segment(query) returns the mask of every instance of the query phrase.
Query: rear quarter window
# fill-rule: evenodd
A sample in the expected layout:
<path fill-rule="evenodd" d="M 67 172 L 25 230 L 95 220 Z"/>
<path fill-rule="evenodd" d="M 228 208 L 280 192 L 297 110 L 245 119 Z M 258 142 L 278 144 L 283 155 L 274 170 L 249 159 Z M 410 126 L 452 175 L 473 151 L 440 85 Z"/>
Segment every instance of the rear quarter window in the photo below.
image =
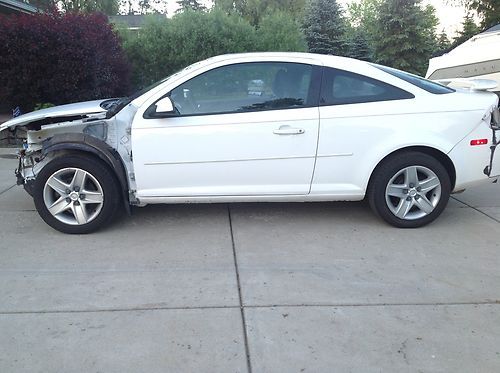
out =
<path fill-rule="evenodd" d="M 385 66 L 374 64 L 371 65 L 387 73 L 405 81 L 418 87 L 428 92 L 435 94 L 446 94 L 450 93 L 455 92 L 455 90 L 440 84 L 418 76 L 399 70 Z"/>
<path fill-rule="evenodd" d="M 362 103 L 408 99 L 415 98 L 412 94 L 401 89 L 366 76 L 342 70 L 330 68 L 325 68 L 323 75 L 321 92 L 320 105 L 324 106 Z"/>

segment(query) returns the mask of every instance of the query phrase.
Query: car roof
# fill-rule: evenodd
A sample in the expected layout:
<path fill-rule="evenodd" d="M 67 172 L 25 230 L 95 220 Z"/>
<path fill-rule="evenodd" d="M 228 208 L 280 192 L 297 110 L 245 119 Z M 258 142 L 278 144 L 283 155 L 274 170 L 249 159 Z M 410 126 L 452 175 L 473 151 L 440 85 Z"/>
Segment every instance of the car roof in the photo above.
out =
<path fill-rule="evenodd" d="M 244 58 L 247 59 L 254 59 L 257 61 L 263 58 L 273 58 L 294 59 L 292 58 L 308 59 L 319 64 L 332 65 L 340 67 L 341 66 L 353 66 L 351 65 L 364 66 L 369 65 L 367 62 L 346 57 L 302 52 L 250 52 L 246 53 L 239 53 L 225 54 L 211 57 L 203 61 L 209 63 L 232 60 L 236 60 Z"/>
<path fill-rule="evenodd" d="M 368 62 L 351 58 L 338 56 L 309 53 L 295 52 L 251 52 L 247 53 L 239 53 L 218 55 L 197 62 L 180 71 L 176 79 L 172 81 L 168 81 L 154 88 L 140 97 L 137 98 L 133 101 L 139 105 L 150 97 L 162 90 L 164 86 L 183 78 L 196 72 L 228 64 L 235 63 L 274 61 L 279 60 L 282 62 L 296 62 L 300 59 L 302 63 L 308 63 L 315 65 L 331 67 L 367 76 L 388 83 L 405 90 L 413 94 L 426 94 L 427 92 L 399 78 L 377 68 Z"/>

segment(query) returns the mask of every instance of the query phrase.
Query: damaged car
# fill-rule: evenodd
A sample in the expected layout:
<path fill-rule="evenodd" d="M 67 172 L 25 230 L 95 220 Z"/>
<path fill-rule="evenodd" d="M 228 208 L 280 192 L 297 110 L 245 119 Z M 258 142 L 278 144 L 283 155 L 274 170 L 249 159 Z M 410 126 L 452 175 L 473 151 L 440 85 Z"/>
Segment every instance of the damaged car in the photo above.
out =
<path fill-rule="evenodd" d="M 64 233 L 89 233 L 106 225 L 123 205 L 129 212 L 131 207 L 162 203 L 181 203 L 317 201 L 358 201 L 367 198 L 374 212 L 395 227 L 414 228 L 430 223 L 443 212 L 451 194 L 479 184 L 495 182 L 500 174 L 500 155 L 496 150 L 500 140 L 500 120 L 497 95 L 486 91 L 484 82 L 466 89 L 452 88 L 392 68 L 347 58 L 301 53 L 251 53 L 218 56 L 194 64 L 130 97 L 85 102 L 44 109 L 17 117 L 1 125 L 0 130 L 20 128 L 26 131 L 26 140 L 18 155 L 17 180 L 33 198 L 38 213 L 48 225 Z"/>

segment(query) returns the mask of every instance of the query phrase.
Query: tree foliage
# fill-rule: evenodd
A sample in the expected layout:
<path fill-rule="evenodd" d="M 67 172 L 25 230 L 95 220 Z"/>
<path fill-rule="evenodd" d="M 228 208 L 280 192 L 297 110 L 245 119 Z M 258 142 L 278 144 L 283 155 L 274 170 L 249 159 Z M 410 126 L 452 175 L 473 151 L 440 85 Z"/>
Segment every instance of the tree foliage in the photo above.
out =
<path fill-rule="evenodd" d="M 260 23 L 256 33 L 257 49 L 264 51 L 299 51 L 304 52 L 308 49 L 303 34 L 297 21 L 295 21 L 289 17 L 288 13 L 282 12 L 276 12 L 268 15 L 263 18 Z"/>
<path fill-rule="evenodd" d="M 28 2 L 42 10 L 49 11 L 56 9 L 60 9 L 66 12 L 84 12 L 88 13 L 95 12 L 101 12 L 107 15 L 114 15 L 118 14 L 119 8 L 119 0 L 29 0 Z"/>
<path fill-rule="evenodd" d="M 120 0 L 120 12 L 126 14 L 132 15 L 137 14 L 142 14 L 140 15 L 156 13 L 162 14 L 166 14 L 166 5 L 164 0 Z"/>
<path fill-rule="evenodd" d="M 436 42 L 436 49 L 432 55 L 433 57 L 442 55 L 442 54 L 446 53 L 452 49 L 452 44 L 447 35 L 444 29 L 443 29 L 441 33 L 439 35 Z"/>
<path fill-rule="evenodd" d="M 287 13 L 289 17 L 295 20 L 299 20 L 302 18 L 306 2 L 306 0 L 214 0 L 214 7 L 228 14 L 237 14 L 249 21 L 254 26 L 258 25 L 265 16 L 272 14 L 276 12 Z"/>
<path fill-rule="evenodd" d="M 343 55 L 346 51 L 345 35 L 346 27 L 346 23 L 343 17 L 342 10 L 339 6 L 336 0 L 311 0 L 306 8 L 303 27 L 305 36 L 309 51 L 313 53 Z"/>
<path fill-rule="evenodd" d="M 352 28 L 347 32 L 346 45 L 346 51 L 345 56 L 362 60 L 367 61 L 373 61 L 373 49 L 369 39 L 365 31 L 361 25 L 356 28 Z"/>
<path fill-rule="evenodd" d="M 0 18 L 0 47 L 2 54 L 0 61 L 0 101 L 12 106 L 21 105 L 24 110 L 30 110 L 38 103 L 62 104 L 100 98 L 121 96 L 128 93 L 128 66 L 117 36 L 108 23 L 106 16 L 97 13 L 90 15 L 80 13 L 54 14 L 38 14 L 34 15 L 4 16 Z"/>
<path fill-rule="evenodd" d="M 177 4 L 179 5 L 179 9 L 176 12 L 178 13 L 183 12 L 188 10 L 193 11 L 205 11 L 206 7 L 203 5 L 197 0 L 177 0 Z"/>
<path fill-rule="evenodd" d="M 349 23 L 357 35 L 362 33 L 373 55 L 374 43 L 377 39 L 379 12 L 379 10 L 382 0 L 360 0 L 349 3 L 347 7 L 347 18 Z"/>
<path fill-rule="evenodd" d="M 455 2 L 466 6 L 467 9 L 476 13 L 481 19 L 480 28 L 482 30 L 486 29 L 495 25 L 500 24 L 500 0 L 455 0 Z"/>
<path fill-rule="evenodd" d="M 453 48 L 463 43 L 471 38 L 480 32 L 480 28 L 476 24 L 471 14 L 469 12 L 464 18 L 461 31 L 458 34 L 453 40 L 452 47 Z"/>
<path fill-rule="evenodd" d="M 213 56 L 228 53 L 259 51 L 305 51 L 305 44 L 299 26 L 293 20 L 287 19 L 286 15 L 278 13 L 264 17 L 258 29 L 254 27 L 246 20 L 235 14 L 227 14 L 217 8 L 208 12 L 196 12 L 188 10 L 178 14 L 170 19 L 153 20 L 137 34 L 125 32 L 124 37 L 124 48 L 133 67 L 134 74 L 133 79 L 135 86 L 139 88 L 152 83 L 194 62 Z"/>
<path fill-rule="evenodd" d="M 421 0 L 383 0 L 378 9 L 378 21 L 376 31 L 377 38 L 374 40 L 375 60 L 379 63 L 421 75 L 425 73 L 429 59 L 436 47 L 435 29 L 437 22 L 434 8 L 429 5 L 422 7 Z"/>

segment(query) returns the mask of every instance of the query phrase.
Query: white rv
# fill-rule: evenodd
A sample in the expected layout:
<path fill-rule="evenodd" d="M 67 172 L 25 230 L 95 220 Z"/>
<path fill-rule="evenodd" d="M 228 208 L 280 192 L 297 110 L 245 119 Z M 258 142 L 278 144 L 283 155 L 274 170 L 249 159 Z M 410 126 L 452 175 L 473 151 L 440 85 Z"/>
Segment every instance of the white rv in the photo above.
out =
<path fill-rule="evenodd" d="M 433 58 L 429 61 L 429 67 L 425 77 L 432 80 L 438 80 L 444 83 L 449 80 L 454 80 L 464 78 L 469 81 L 470 78 L 479 79 L 493 80 L 497 82 L 497 87 L 488 89 L 500 95 L 500 24 L 499 24 L 473 37 L 444 55 Z"/>

